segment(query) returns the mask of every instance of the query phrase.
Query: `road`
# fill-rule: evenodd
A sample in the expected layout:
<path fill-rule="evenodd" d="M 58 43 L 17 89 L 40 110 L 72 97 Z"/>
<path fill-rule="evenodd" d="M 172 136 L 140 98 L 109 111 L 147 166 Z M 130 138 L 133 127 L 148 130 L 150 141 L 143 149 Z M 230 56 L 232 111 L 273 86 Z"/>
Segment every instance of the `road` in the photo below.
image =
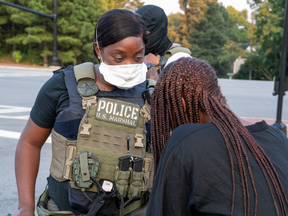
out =
<path fill-rule="evenodd" d="M 274 87 L 274 83 L 271 81 L 257 81 L 239 80 L 219 79 L 219 84 L 223 93 L 227 100 L 227 102 L 230 107 L 238 116 L 243 117 L 254 117 L 262 119 L 276 119 L 277 108 L 277 104 L 278 96 L 273 96 L 272 94 Z M 282 120 L 288 120 L 288 99 L 286 95 L 284 98 L 283 105 Z"/>
<path fill-rule="evenodd" d="M 1 215 L 5 215 L 10 212 L 11 213 L 17 210 L 18 202 L 16 182 L 14 172 L 14 158 L 17 141 L 22 131 L 29 116 L 30 111 L 38 92 L 41 87 L 52 75 L 52 71 L 44 71 L 0 68 L 0 168 L 1 174 L 0 183 L 1 187 L 0 194 L 0 209 Z M 219 83 L 223 93 L 227 100 L 230 107 L 238 116 L 245 117 L 256 117 L 260 119 L 275 119 L 276 115 L 277 97 L 272 96 L 273 86 L 273 82 L 263 81 L 247 81 L 219 79 Z M 40 167 L 36 184 L 36 200 L 44 189 L 46 185 L 46 178 L 49 174 L 49 167 L 51 159 L 51 145 L 49 139 L 42 149 Z M 288 121 L 288 98 L 284 96 L 283 119 Z"/>
<path fill-rule="evenodd" d="M 45 81 L 51 77 L 52 73 L 51 71 L 30 71 L 0 68 L 0 170 L 2 173 L 0 180 L 1 187 L 0 194 L 0 215 L 7 215 L 7 213 L 12 213 L 16 211 L 18 207 L 18 198 L 17 189 L 14 171 L 14 158 L 17 141 L 24 127 L 29 116 L 30 111 L 39 90 Z M 49 173 L 49 167 L 51 155 L 51 144 L 46 143 L 41 152 L 41 159 L 37 182 L 36 185 L 36 197 L 38 198 L 41 193 L 44 189 L 46 185 L 46 178 Z"/>

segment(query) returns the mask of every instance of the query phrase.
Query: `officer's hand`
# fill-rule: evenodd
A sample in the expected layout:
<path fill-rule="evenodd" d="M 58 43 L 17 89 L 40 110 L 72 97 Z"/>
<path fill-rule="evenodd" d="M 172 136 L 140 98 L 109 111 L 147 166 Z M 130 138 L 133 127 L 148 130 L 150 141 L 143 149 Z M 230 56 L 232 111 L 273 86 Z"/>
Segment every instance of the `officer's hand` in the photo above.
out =
<path fill-rule="evenodd" d="M 35 216 L 34 213 L 34 208 L 30 209 L 32 208 L 21 207 L 23 208 L 21 208 L 16 212 L 11 216 Z"/>
<path fill-rule="evenodd" d="M 159 63 L 160 59 L 160 55 L 155 55 L 151 53 L 150 53 L 144 57 L 144 63 L 151 63 L 155 65 L 156 67 Z"/>

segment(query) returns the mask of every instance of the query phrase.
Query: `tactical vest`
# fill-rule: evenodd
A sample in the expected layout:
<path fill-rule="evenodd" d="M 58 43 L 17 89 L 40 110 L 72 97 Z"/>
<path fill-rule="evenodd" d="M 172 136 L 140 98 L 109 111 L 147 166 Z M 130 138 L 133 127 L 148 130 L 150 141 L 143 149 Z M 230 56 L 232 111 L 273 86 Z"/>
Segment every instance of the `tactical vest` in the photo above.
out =
<path fill-rule="evenodd" d="M 175 54 L 179 52 L 183 52 L 188 54 L 191 55 L 191 51 L 187 48 L 181 47 L 175 47 L 171 49 L 165 52 L 165 53 L 160 59 L 158 67 L 157 65 L 157 70 L 160 70 L 160 73 L 163 66 L 164 67 L 169 58 Z"/>
<path fill-rule="evenodd" d="M 106 187 L 114 187 L 108 181 L 112 182 L 117 190 L 116 195 L 119 199 L 120 206 L 121 210 L 120 215 L 124 215 L 140 207 L 146 195 L 151 190 L 153 182 L 153 158 L 152 154 L 146 152 L 146 129 L 145 125 L 150 119 L 150 105 L 143 99 L 142 94 L 147 89 L 147 81 L 131 89 L 106 92 L 100 91 L 93 95 L 84 96 L 79 94 L 79 83 L 92 80 L 95 84 L 95 76 L 93 67 L 93 63 L 86 63 L 73 67 L 71 66 L 64 70 L 65 78 L 65 82 L 68 92 L 70 102 L 68 108 L 64 110 L 57 116 L 52 133 L 52 160 L 50 168 L 51 176 L 59 182 L 70 180 L 70 184 L 71 190 L 68 194 L 81 194 L 81 199 L 87 197 L 86 204 L 89 209 L 93 204 L 93 200 Z M 79 201 L 75 196 L 71 198 L 73 204 Z M 84 91 L 90 89 L 84 84 Z M 98 186 L 100 181 L 102 185 Z"/>

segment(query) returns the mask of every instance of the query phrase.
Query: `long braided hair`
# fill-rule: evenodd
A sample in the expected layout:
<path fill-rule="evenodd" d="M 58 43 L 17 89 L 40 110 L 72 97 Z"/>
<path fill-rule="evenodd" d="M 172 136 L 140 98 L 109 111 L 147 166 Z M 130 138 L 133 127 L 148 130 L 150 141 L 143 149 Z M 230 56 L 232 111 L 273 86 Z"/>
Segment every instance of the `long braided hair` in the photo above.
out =
<path fill-rule="evenodd" d="M 221 92 L 215 71 L 205 62 L 195 58 L 181 58 L 167 66 L 159 76 L 152 96 L 151 105 L 151 140 L 153 149 L 154 163 L 154 173 L 156 174 L 158 165 L 162 151 L 170 136 L 170 131 L 181 125 L 188 123 L 200 123 L 199 118 L 199 110 L 206 113 L 219 130 L 224 139 L 230 160 L 233 188 L 231 214 L 233 216 L 235 200 L 235 170 L 233 158 L 233 153 L 235 154 L 239 170 L 243 195 L 244 207 L 245 215 L 249 215 L 250 209 L 250 201 L 248 185 L 250 179 L 254 193 L 254 198 L 255 206 L 254 215 L 257 215 L 257 193 L 254 178 L 245 148 L 242 139 L 243 139 L 256 160 L 263 173 L 269 188 L 274 204 L 277 215 L 279 215 L 279 211 L 277 201 L 281 209 L 282 215 L 288 215 L 285 206 L 288 201 L 278 175 L 272 163 L 262 148 L 227 105 L 224 97 Z M 183 99 L 187 107 L 183 107 Z M 277 198 L 273 195 L 275 191 Z"/>

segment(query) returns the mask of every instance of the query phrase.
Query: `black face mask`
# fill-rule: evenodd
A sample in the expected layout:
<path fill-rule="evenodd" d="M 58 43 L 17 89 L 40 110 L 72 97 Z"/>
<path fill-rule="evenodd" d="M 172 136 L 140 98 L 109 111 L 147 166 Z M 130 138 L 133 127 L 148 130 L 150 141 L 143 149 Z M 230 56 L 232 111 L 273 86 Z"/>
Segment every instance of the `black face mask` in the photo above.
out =
<path fill-rule="evenodd" d="M 167 34 L 167 30 L 168 22 L 167 17 L 164 11 L 159 7 L 152 5 L 147 5 L 139 8 L 136 12 L 142 16 L 144 20 L 146 28 L 150 33 L 148 35 L 148 42 L 145 47 L 145 55 L 151 53 L 155 55 L 158 55 L 163 56 L 167 50 L 169 50 L 173 43 L 168 39 Z"/>

